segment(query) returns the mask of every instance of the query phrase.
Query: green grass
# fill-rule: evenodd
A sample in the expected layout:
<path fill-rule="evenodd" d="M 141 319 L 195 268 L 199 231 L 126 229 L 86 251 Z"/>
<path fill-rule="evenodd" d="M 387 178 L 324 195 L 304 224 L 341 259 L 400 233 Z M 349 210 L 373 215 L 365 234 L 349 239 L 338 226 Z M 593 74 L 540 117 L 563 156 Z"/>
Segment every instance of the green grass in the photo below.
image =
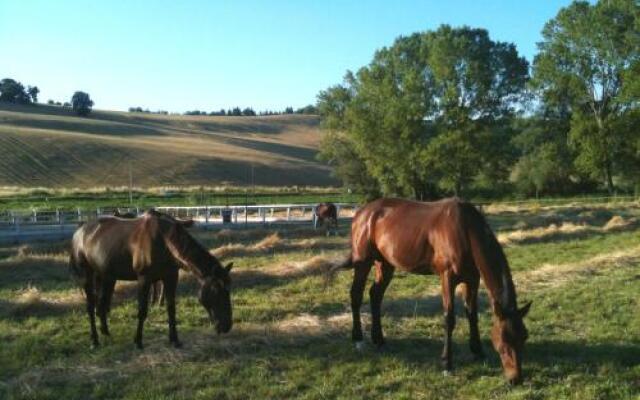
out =
<path fill-rule="evenodd" d="M 123 189 L 117 190 L 87 192 L 83 191 L 64 192 L 56 191 L 43 191 L 24 193 L 12 193 L 4 196 L 0 194 L 0 211 L 13 210 L 50 210 L 61 209 L 74 210 L 78 208 L 89 210 L 94 210 L 98 207 L 140 208 L 145 209 L 149 207 L 168 206 L 234 205 L 277 204 L 313 204 L 326 201 L 339 202 L 358 203 L 361 199 L 359 195 L 342 192 L 333 188 L 293 188 L 287 191 L 275 188 L 260 188 L 254 192 L 250 189 L 230 188 L 225 191 L 205 187 L 201 189 L 196 188 L 167 190 L 152 189 L 146 190 L 136 190 L 132 192 L 132 201 L 129 200 L 129 192 Z"/>
<path fill-rule="evenodd" d="M 444 377 L 438 365 L 443 333 L 438 278 L 397 273 L 385 297 L 383 324 L 388 345 L 382 352 L 369 347 L 359 353 L 350 344 L 349 273 L 342 274 L 324 291 L 320 275 L 278 275 L 283 266 L 318 256 L 330 260 L 343 254 L 348 232 L 344 226 L 339 237 L 327 238 L 305 227 L 279 231 L 281 240 L 266 250 L 247 252 L 223 259 L 236 261 L 233 296 L 235 325 L 230 335 L 216 336 L 194 296 L 195 286 L 188 277 L 181 282 L 178 306 L 179 332 L 185 348 L 176 351 L 168 346 L 165 310 L 153 307 L 145 328 L 145 350 L 137 351 L 132 343 L 136 310 L 131 287 L 119 288 L 110 320 L 112 337 L 96 350 L 89 350 L 88 323 L 78 291 L 68 278 L 61 245 L 34 245 L 29 248 L 7 247 L 0 251 L 0 398 L 31 399 L 85 398 L 102 399 L 200 399 L 291 398 L 314 399 L 342 398 L 507 399 L 632 399 L 640 397 L 640 299 L 637 294 L 640 281 L 640 228 L 578 236 L 558 235 L 553 240 L 511 245 L 506 249 L 522 299 L 534 301 L 526 321 L 530 334 L 524 362 L 525 384 L 514 389 L 505 384 L 498 359 L 488 340 L 491 319 L 483 290 L 481 294 L 481 333 L 488 358 L 483 362 L 474 362 L 467 346 L 468 329 L 460 305 L 458 323 L 454 335 L 454 374 Z M 271 233 L 263 230 L 228 233 L 200 232 L 197 237 L 210 248 L 230 243 L 253 244 Z M 489 217 L 493 226 L 512 227 L 498 215 Z M 543 277 L 534 274 L 546 264 L 558 265 Z M 36 298 L 28 301 L 28 287 L 39 289 Z M 542 215 L 531 212 L 524 220 L 532 223 Z M 628 257 L 605 259 L 618 252 L 628 252 Z M 570 270 L 562 267 L 569 264 L 587 266 Z M 615 215 L 623 215 L 628 209 L 610 210 Z M 545 285 L 535 285 L 538 279 L 551 280 Z"/>

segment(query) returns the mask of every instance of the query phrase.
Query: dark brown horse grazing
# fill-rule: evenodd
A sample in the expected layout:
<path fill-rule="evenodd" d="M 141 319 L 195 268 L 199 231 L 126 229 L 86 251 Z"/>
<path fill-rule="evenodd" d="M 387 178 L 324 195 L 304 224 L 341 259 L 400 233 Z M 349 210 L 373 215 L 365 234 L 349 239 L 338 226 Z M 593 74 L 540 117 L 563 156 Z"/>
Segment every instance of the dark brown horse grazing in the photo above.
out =
<path fill-rule="evenodd" d="M 326 227 L 326 233 L 328 237 L 333 227 L 334 234 L 337 234 L 338 222 L 337 209 L 335 204 L 329 202 L 327 203 L 321 203 L 316 206 L 315 211 L 315 218 L 314 228 L 316 228 L 320 225 L 324 224 Z"/>
<path fill-rule="evenodd" d="M 169 340 L 176 347 L 181 346 L 177 335 L 175 315 L 175 298 L 179 267 L 184 267 L 194 274 L 200 284 L 199 300 L 206 310 L 219 333 L 226 333 L 232 328 L 232 314 L 229 290 L 231 263 L 225 268 L 185 230 L 184 223 L 164 214 L 150 209 L 138 219 L 123 219 L 115 217 L 105 217 L 82 225 L 73 235 L 70 262 L 71 271 L 81 280 L 86 295 L 87 311 L 90 322 L 92 345 L 99 346 L 95 320 L 96 301 L 98 315 L 101 321 L 101 333 L 109 335 L 107 317 L 116 280 L 138 280 L 138 324 L 134 341 L 138 348 L 142 348 L 142 332 L 148 309 L 149 291 L 152 283 L 161 280 L 164 285 L 169 327 Z"/>
<path fill-rule="evenodd" d="M 345 262 L 332 268 L 332 272 L 342 269 L 355 269 L 351 293 L 351 302 L 353 317 L 352 339 L 358 346 L 363 339 L 360 317 L 360 309 L 366 280 L 372 266 L 375 262 L 375 281 L 369 292 L 372 318 L 371 337 L 374 344 L 381 346 L 384 342 L 380 320 L 382 299 L 396 269 L 419 274 L 438 273 L 441 279 L 445 326 L 444 348 L 442 355 L 443 365 L 446 371 L 452 370 L 452 348 L 451 337 L 455 322 L 454 305 L 455 289 L 458 284 L 463 285 L 465 307 L 470 327 L 470 349 L 479 359 L 483 354 L 478 330 L 477 301 L 479 282 L 481 276 L 487 288 L 494 313 L 494 322 L 491 337 L 494 347 L 500 356 L 506 378 L 511 383 L 519 383 L 522 378 L 521 366 L 523 349 L 528 334 L 522 319 L 529 311 L 530 303 L 518 310 L 515 290 L 507 260 L 500 245 L 481 213 L 472 204 L 453 198 L 430 203 L 421 203 L 399 199 L 380 199 L 367 204 L 356 213 L 352 222 L 351 254 Z"/>

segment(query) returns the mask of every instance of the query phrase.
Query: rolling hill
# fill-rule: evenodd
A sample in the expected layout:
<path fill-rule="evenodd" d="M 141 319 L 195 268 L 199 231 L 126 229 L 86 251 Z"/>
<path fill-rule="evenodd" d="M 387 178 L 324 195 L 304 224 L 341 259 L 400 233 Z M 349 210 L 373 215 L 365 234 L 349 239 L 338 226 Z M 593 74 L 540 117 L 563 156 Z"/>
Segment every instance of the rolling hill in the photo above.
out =
<path fill-rule="evenodd" d="M 246 185 L 253 180 L 256 185 L 307 185 L 320 186 L 337 185 L 336 180 L 330 176 L 330 170 L 315 159 L 321 135 L 318 116 L 290 115 L 255 117 L 221 117 L 166 115 L 100 111 L 96 110 L 87 118 L 78 117 L 69 110 L 53 106 L 28 106 L 0 103 L 0 186 L 53 187 L 96 187 L 128 185 L 130 165 L 135 186 L 198 185 Z"/>

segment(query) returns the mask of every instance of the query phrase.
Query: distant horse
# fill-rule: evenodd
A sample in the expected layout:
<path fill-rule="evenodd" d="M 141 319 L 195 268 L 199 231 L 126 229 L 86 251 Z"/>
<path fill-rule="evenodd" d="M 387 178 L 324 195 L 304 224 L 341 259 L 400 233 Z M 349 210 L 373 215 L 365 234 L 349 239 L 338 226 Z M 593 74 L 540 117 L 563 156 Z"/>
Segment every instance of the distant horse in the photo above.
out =
<path fill-rule="evenodd" d="M 315 217 L 314 228 L 316 228 L 320 225 L 325 225 L 326 229 L 326 233 L 328 237 L 333 227 L 334 234 L 337 234 L 338 222 L 337 209 L 334 203 L 327 202 L 318 204 L 315 209 Z"/>
<path fill-rule="evenodd" d="M 150 286 L 161 279 L 164 285 L 168 318 L 170 343 L 177 347 L 181 345 L 177 334 L 175 314 L 175 299 L 179 268 L 184 267 L 194 274 L 200 284 L 199 299 L 219 333 L 226 333 L 232 328 L 232 312 L 229 289 L 232 263 L 224 267 L 186 231 L 185 226 L 190 222 L 183 222 L 151 209 L 136 219 L 123 219 L 115 217 L 105 217 L 83 224 L 73 235 L 70 262 L 71 271 L 81 280 L 85 293 L 93 346 L 99 346 L 95 320 L 96 303 L 102 334 L 109 336 L 107 319 L 116 280 L 136 280 L 138 284 L 138 323 L 134 342 L 138 348 L 143 348 L 142 337 L 143 325 L 147 316 Z"/>
<path fill-rule="evenodd" d="M 360 317 L 360 309 L 367 276 L 375 263 L 375 280 L 369 292 L 372 318 L 371 337 L 374 344 L 382 346 L 384 341 L 380 319 L 382 299 L 396 269 L 417 274 L 438 273 L 441 279 L 445 327 L 444 347 L 442 355 L 443 366 L 447 372 L 452 369 L 452 349 L 451 336 L 455 325 L 454 296 L 456 286 L 462 283 L 466 313 L 470 328 L 470 349 L 478 359 L 483 355 L 478 329 L 477 298 L 480 276 L 488 290 L 494 316 L 491 338 L 495 349 L 499 353 L 506 378 L 512 385 L 521 382 L 522 376 L 521 367 L 524 344 L 528 334 L 522 319 L 530 308 L 531 302 L 518 310 L 515 290 L 507 260 L 501 247 L 482 214 L 472 204 L 453 198 L 430 203 L 421 203 L 399 199 L 380 199 L 367 204 L 356 213 L 352 221 L 351 253 L 346 261 L 333 267 L 329 273 L 342 269 L 355 269 L 351 292 L 351 304 L 353 316 L 352 339 L 359 348 L 363 339 Z"/>
<path fill-rule="evenodd" d="M 158 280 L 152 284 L 150 298 L 152 304 L 161 306 L 164 305 L 164 291 L 162 281 Z M 113 212 L 113 216 L 120 218 L 127 219 L 134 219 L 138 217 L 137 213 L 126 211 L 128 212 L 121 212 L 118 208 Z M 183 222 L 183 226 L 189 227 L 193 224 L 192 220 Z"/>

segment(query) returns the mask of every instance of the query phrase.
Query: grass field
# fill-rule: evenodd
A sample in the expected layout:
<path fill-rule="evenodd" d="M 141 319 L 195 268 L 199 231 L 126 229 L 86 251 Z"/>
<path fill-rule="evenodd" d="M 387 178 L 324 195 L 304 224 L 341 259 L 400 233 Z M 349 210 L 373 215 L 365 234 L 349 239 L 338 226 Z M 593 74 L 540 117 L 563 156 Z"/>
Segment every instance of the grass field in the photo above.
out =
<path fill-rule="evenodd" d="M 259 117 L 210 117 L 95 111 L 87 118 L 80 118 L 69 110 L 53 106 L 24 106 L 0 103 L 0 186 L 47 187 L 77 187 L 128 186 L 130 166 L 134 184 L 141 187 L 175 185 L 219 185 L 226 184 L 247 185 L 253 183 L 260 185 L 305 185 L 326 186 L 338 183 L 330 176 L 330 170 L 314 159 L 321 136 L 318 117 L 298 115 Z"/>
<path fill-rule="evenodd" d="M 485 362 L 474 362 L 467 345 L 467 324 L 458 300 L 458 322 L 454 335 L 454 374 L 444 377 L 438 364 L 442 343 L 442 315 L 437 277 L 397 274 L 385 296 L 383 324 L 388 346 L 380 352 L 371 346 L 360 352 L 350 344 L 349 286 L 352 273 L 340 274 L 334 284 L 324 290 L 320 272 L 345 253 L 349 228 L 342 226 L 339 237 L 327 237 L 310 229 L 199 232 L 196 236 L 222 259 L 236 261 L 233 277 L 234 328 L 230 334 L 217 336 L 194 296 L 195 284 L 186 273 L 181 279 L 178 307 L 179 333 L 185 347 L 175 350 L 168 345 L 165 310 L 153 307 L 145 329 L 145 350 L 137 351 L 132 343 L 136 316 L 133 286 L 119 283 L 111 316 L 112 337 L 96 350 L 89 350 L 88 324 L 81 294 L 68 277 L 64 243 L 0 248 L 0 398 L 33 399 L 90 398 L 169 399 L 330 398 L 515 399 L 638 399 L 640 392 L 640 204 L 629 203 L 621 205 L 561 206 L 511 209 L 502 207 L 484 208 L 510 260 L 520 301 L 534 301 L 526 323 L 530 333 L 524 362 L 525 384 L 514 388 L 506 386 L 498 359 L 488 340 L 491 318 L 484 288 L 481 292 L 481 334 L 488 356 Z"/>
<path fill-rule="evenodd" d="M 360 195 L 329 187 L 238 187 L 208 187 L 204 186 L 187 188 L 169 187 L 137 189 L 132 191 L 131 201 L 127 188 L 92 188 L 88 190 L 74 189 L 15 188 L 15 187 L 0 188 L 0 211 L 56 210 L 56 209 L 69 210 L 81 209 L 94 210 L 98 207 L 145 208 L 163 206 L 243 205 L 266 204 L 315 204 L 326 201 L 356 203 L 362 199 Z"/>

